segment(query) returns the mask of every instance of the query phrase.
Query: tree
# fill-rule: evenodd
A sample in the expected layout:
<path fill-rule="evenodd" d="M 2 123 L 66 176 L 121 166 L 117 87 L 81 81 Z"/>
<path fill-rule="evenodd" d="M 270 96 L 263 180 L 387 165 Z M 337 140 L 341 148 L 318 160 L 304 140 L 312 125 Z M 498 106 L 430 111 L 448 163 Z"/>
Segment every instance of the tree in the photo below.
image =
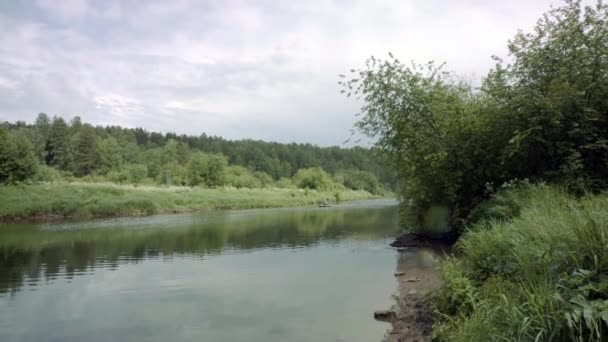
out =
<path fill-rule="evenodd" d="M 335 179 L 342 183 L 346 187 L 355 190 L 364 190 L 373 194 L 382 194 L 383 190 L 381 185 L 376 177 L 372 173 L 364 171 L 352 170 L 344 170 L 336 174 Z"/>
<path fill-rule="evenodd" d="M 515 176 L 559 180 L 565 180 L 569 183 L 585 182 L 591 189 L 602 189 L 608 187 L 608 134 L 608 58 L 608 6 L 599 1 L 595 7 L 582 7 L 580 1 L 567 1 L 564 6 L 552 9 L 541 18 L 532 33 L 519 33 L 507 44 L 513 63 L 506 64 L 498 59 L 496 67 L 486 79 L 483 90 L 494 100 L 506 119 L 502 121 L 513 134 L 502 156 Z"/>
<path fill-rule="evenodd" d="M 475 90 L 435 64 L 406 66 L 389 54 L 387 61 L 371 57 L 364 68 L 353 71 L 353 77 L 341 83 L 347 96 L 356 95 L 363 100 L 362 115 L 357 127 L 370 137 L 377 138 L 376 148 L 385 155 L 398 178 L 404 211 L 416 228 L 423 228 L 429 213 L 439 207 L 446 209 L 450 218 L 449 226 L 461 229 L 471 210 L 488 196 L 494 188 L 516 178 L 553 181 L 568 184 L 583 184 L 592 191 L 608 188 L 608 38 L 608 7 L 599 1 L 595 7 L 582 7 L 579 1 L 567 1 L 564 6 L 551 10 L 540 20 L 532 33 L 520 33 L 508 44 L 513 63 L 505 65 L 501 60 L 485 79 L 481 89 Z"/>
<path fill-rule="evenodd" d="M 437 205 L 446 206 L 458 216 L 460 211 L 470 208 L 484 189 L 486 175 L 476 173 L 475 164 L 485 165 L 484 157 L 493 158 L 497 153 L 469 155 L 465 153 L 479 147 L 471 144 L 478 143 L 477 136 L 485 132 L 482 102 L 478 94 L 473 93 L 470 87 L 432 62 L 425 65 L 405 65 L 391 55 L 388 60 L 380 60 L 373 57 L 366 63 L 366 68 L 359 71 L 357 77 L 343 83 L 345 92 L 360 95 L 364 100 L 362 111 L 363 115 L 357 125 L 362 132 L 377 139 L 376 147 L 385 154 L 400 183 L 401 197 L 409 200 L 403 202 L 403 212 L 408 220 L 418 223 L 422 222 L 428 210 Z M 483 142 L 486 147 L 497 146 Z"/>
<path fill-rule="evenodd" d="M 121 153 L 122 151 L 121 147 L 117 141 L 114 137 L 109 137 L 100 141 L 98 147 L 99 159 L 99 163 L 98 168 L 101 173 L 106 173 L 112 170 L 121 170 L 123 165 L 123 161 Z"/>
<path fill-rule="evenodd" d="M 89 125 L 83 125 L 78 133 L 73 138 L 74 160 L 74 171 L 77 176 L 89 175 L 97 167 L 98 155 L 98 147 L 97 136 L 94 128 Z"/>
<path fill-rule="evenodd" d="M 39 113 L 35 121 L 34 126 L 34 130 L 35 132 L 33 136 L 34 140 L 33 141 L 35 148 L 35 153 L 41 163 L 46 161 L 47 146 L 51 123 L 51 121 L 48 115 L 44 113 Z"/>
<path fill-rule="evenodd" d="M 35 174 L 37 165 L 34 149 L 32 145 L 23 134 L 13 135 L 5 129 L 0 126 L 0 183 L 7 184 L 21 182 L 31 178 Z"/>
<path fill-rule="evenodd" d="M 188 185 L 187 170 L 186 168 L 175 161 L 172 161 L 162 166 L 160 174 L 158 176 L 160 184 L 170 185 L 174 185 L 183 186 Z"/>
<path fill-rule="evenodd" d="M 221 155 L 213 154 L 205 154 L 200 152 L 192 155 L 192 156 L 186 166 L 187 180 L 187 184 L 191 186 L 198 186 L 203 185 L 209 187 L 214 187 L 224 185 L 226 180 L 226 169 L 228 166 L 227 158 Z"/>
<path fill-rule="evenodd" d="M 293 177 L 295 185 L 300 188 L 318 190 L 323 191 L 332 190 L 335 186 L 330 176 L 322 169 L 318 167 L 314 167 L 312 168 L 300 169 Z"/>
<path fill-rule="evenodd" d="M 226 170 L 226 184 L 238 188 L 258 188 L 262 187 L 261 181 L 256 177 L 253 174 L 250 170 L 244 167 L 240 166 L 229 166 Z"/>
<path fill-rule="evenodd" d="M 63 118 L 55 116 L 51 124 L 46 148 L 45 163 L 58 169 L 63 170 L 69 170 L 71 163 L 71 159 L 69 145 L 69 127 Z"/>

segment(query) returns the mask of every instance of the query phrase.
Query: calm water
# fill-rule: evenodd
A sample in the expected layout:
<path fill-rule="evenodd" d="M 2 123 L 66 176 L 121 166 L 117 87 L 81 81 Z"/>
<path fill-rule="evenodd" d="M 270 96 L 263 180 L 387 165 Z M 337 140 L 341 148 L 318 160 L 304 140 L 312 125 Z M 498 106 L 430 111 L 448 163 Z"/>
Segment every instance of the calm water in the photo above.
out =
<path fill-rule="evenodd" d="M 380 341 L 388 326 L 372 319 L 372 310 L 389 308 L 396 284 L 392 274 L 395 269 L 397 253 L 386 245 L 397 229 L 396 202 L 387 200 L 351 203 L 328 208 L 270 209 L 100 220 L 76 223 L 28 224 L 0 224 L 0 341 L 323 341 Z"/>

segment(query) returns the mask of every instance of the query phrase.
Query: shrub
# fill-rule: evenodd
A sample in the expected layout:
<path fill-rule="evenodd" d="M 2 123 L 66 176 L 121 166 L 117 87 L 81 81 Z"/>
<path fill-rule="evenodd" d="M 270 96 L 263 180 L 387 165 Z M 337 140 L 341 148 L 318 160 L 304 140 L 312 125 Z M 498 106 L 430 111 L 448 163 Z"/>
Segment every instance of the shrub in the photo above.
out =
<path fill-rule="evenodd" d="M 36 174 L 37 164 L 33 146 L 26 137 L 21 134 L 14 135 L 0 126 L 0 183 L 8 184 L 22 182 L 31 178 Z"/>
<path fill-rule="evenodd" d="M 325 191 L 333 189 L 336 185 L 332 180 L 330 176 L 322 169 L 318 167 L 312 167 L 314 168 L 301 169 L 293 176 L 293 181 L 298 188 L 317 190 Z"/>
<path fill-rule="evenodd" d="M 35 174 L 32 179 L 36 182 L 55 182 L 65 180 L 70 177 L 70 172 L 62 172 L 52 167 L 44 165 L 39 165 Z"/>

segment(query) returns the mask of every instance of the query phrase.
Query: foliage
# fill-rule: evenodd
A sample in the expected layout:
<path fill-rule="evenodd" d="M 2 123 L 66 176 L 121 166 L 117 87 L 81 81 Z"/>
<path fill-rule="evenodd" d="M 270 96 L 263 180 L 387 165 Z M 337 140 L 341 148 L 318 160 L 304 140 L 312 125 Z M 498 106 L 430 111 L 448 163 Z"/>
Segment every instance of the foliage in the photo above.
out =
<path fill-rule="evenodd" d="M 7 123 L 3 124 L 12 131 L 22 131 L 33 144 L 39 163 L 51 166 L 61 171 L 74 172 L 76 176 L 103 175 L 111 173 L 110 178 L 115 179 L 121 174 L 123 166 L 131 164 L 145 165 L 148 169 L 148 176 L 161 184 L 167 184 L 167 173 L 171 169 L 180 169 L 176 165 L 185 167 L 194 154 L 201 153 L 226 156 L 229 164 L 246 168 L 256 175 L 264 187 L 270 185 L 281 178 L 291 178 L 300 168 L 320 167 L 332 174 L 344 169 L 366 171 L 372 174 L 386 187 L 394 186 L 394 179 L 372 149 L 357 147 L 350 148 L 328 147 L 320 147 L 308 144 L 286 144 L 249 140 L 230 141 L 219 137 L 177 135 L 173 133 L 164 134 L 146 131 L 140 128 L 132 129 L 118 126 L 94 127 L 76 117 L 68 123 L 63 118 L 55 116 L 51 119 L 47 114 L 40 113 L 34 124 L 30 126 L 24 122 Z M 170 176 L 172 184 L 185 184 L 186 180 Z M 272 182 L 264 175 L 270 175 Z"/>
<path fill-rule="evenodd" d="M 227 168 L 226 184 L 238 188 L 260 188 L 261 184 L 260 180 L 254 176 L 250 170 L 244 167 L 240 166 L 231 166 Z"/>
<path fill-rule="evenodd" d="M 445 283 L 437 298 L 437 308 L 441 318 L 435 328 L 436 337 L 442 340 L 483 341 L 506 340 L 512 341 L 555 340 L 599 341 L 608 334 L 608 223 L 608 194 L 590 195 L 578 199 L 557 188 L 539 185 L 512 190 L 511 197 L 521 209 L 520 214 L 510 220 L 481 220 L 463 235 L 457 245 L 460 259 L 446 259 L 441 268 Z"/>
<path fill-rule="evenodd" d="M 91 174 L 98 164 L 98 139 L 96 135 L 95 130 L 92 126 L 84 125 L 81 130 L 73 136 L 74 156 L 74 173 L 78 176 L 83 176 Z"/>
<path fill-rule="evenodd" d="M 225 185 L 226 169 L 228 165 L 227 159 L 221 155 L 197 153 L 192 156 L 192 157 L 186 166 L 187 177 L 187 184 L 191 186 L 198 186 L 215 187 Z"/>
<path fill-rule="evenodd" d="M 347 188 L 355 190 L 364 190 L 369 192 L 373 194 L 383 194 L 385 191 L 380 183 L 376 177 L 371 173 L 366 171 L 354 170 L 344 170 L 336 173 L 334 179 L 339 183 L 343 184 Z"/>
<path fill-rule="evenodd" d="M 0 126 L 0 184 L 7 184 L 22 182 L 32 177 L 36 172 L 37 165 L 33 147 L 27 138 L 21 134 L 14 135 Z"/>
<path fill-rule="evenodd" d="M 295 184 L 298 188 L 320 190 L 324 191 L 333 189 L 336 185 L 328 174 L 321 168 L 316 167 L 314 168 L 301 169 L 294 175 L 293 179 Z"/>
<path fill-rule="evenodd" d="M 341 82 L 348 96 L 355 95 L 363 99 L 362 116 L 357 125 L 362 132 L 377 139 L 376 147 L 385 154 L 399 181 L 405 216 L 417 229 L 421 227 L 428 210 L 437 206 L 448 206 L 452 228 L 463 228 L 471 211 L 492 193 L 491 189 L 514 179 L 546 180 L 567 184 L 570 189 L 580 189 L 581 185 L 594 191 L 605 189 L 608 185 L 608 61 L 608 7 L 600 2 L 594 7 L 582 7 L 579 1 L 567 1 L 562 7 L 555 8 L 543 16 L 532 33 L 519 33 L 509 44 L 511 65 L 498 60 L 496 66 L 484 80 L 481 88 L 476 90 L 435 63 L 406 65 L 389 54 L 389 59 L 382 60 L 371 57 L 362 70 L 351 70 L 353 77 Z"/>
<path fill-rule="evenodd" d="M 99 165 L 97 169 L 99 172 L 104 174 L 113 170 L 121 170 L 123 165 L 123 159 L 121 153 L 121 148 L 117 140 L 113 137 L 107 137 L 99 142 L 98 150 L 99 156 Z"/>
<path fill-rule="evenodd" d="M 62 172 L 52 167 L 44 165 L 38 165 L 36 172 L 31 179 L 36 182 L 54 182 L 67 180 L 71 178 L 71 174 L 68 172 Z"/>

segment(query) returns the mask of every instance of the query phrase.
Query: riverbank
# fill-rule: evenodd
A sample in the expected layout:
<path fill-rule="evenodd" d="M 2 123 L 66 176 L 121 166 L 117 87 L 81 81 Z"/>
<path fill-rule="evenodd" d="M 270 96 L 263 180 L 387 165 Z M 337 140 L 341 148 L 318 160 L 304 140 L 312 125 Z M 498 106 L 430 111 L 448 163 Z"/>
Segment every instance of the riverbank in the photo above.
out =
<path fill-rule="evenodd" d="M 180 187 L 134 186 L 105 183 L 45 183 L 29 185 L 0 186 L 0 221 L 34 220 L 39 221 L 68 218 L 92 218 L 122 216 L 137 216 L 164 213 L 178 213 L 222 209 L 244 209 L 316 205 L 325 200 L 332 202 L 380 198 L 365 191 L 342 190 L 337 192 L 324 192 L 312 190 L 272 188 L 266 189 L 253 189 Z"/>
<path fill-rule="evenodd" d="M 437 340 L 443 341 L 534 340 L 603 340 L 608 332 L 608 193 L 578 197 L 558 188 L 544 185 L 526 185 L 502 190 L 477 208 L 470 217 L 473 222 L 453 247 L 454 256 L 446 256 L 442 253 L 432 254 L 425 245 L 433 246 L 428 240 L 423 243 L 414 236 L 406 234 L 398 237 L 392 245 L 400 250 L 397 272 L 398 291 L 395 296 L 396 303 L 390 310 L 392 328 L 384 340 L 388 342 Z M 436 266 L 420 264 L 425 258 Z"/>
<path fill-rule="evenodd" d="M 439 265 L 443 286 L 436 292 L 434 303 L 437 314 L 433 329 L 433 339 L 440 341 L 484 341 L 495 340 L 514 341 L 575 340 L 594 341 L 605 340 L 608 330 L 608 194 L 591 195 L 576 197 L 558 188 L 542 185 L 502 189 L 473 213 L 476 223 L 469 226 L 455 246 L 457 257 L 444 259 Z"/>
<path fill-rule="evenodd" d="M 397 282 L 397 290 L 394 296 L 395 304 L 387 311 L 390 317 L 387 321 L 392 325 L 384 338 L 384 342 L 419 342 L 430 340 L 434 321 L 433 306 L 433 296 L 441 287 L 443 283 L 439 272 L 435 269 L 437 261 L 449 250 L 449 246 L 441 244 L 427 245 L 427 247 L 399 247 L 398 252 L 398 257 L 396 270 L 394 274 Z"/>

